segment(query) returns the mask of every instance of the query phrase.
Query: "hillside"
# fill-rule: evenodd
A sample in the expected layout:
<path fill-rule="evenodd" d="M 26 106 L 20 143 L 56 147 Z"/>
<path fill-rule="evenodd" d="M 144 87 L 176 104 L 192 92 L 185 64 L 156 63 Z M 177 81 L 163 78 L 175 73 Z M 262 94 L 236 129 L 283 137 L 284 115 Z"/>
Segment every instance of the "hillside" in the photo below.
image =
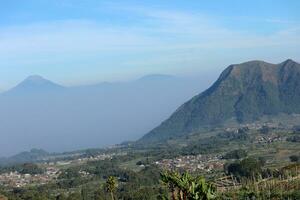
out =
<path fill-rule="evenodd" d="M 230 121 L 238 124 L 252 122 L 256 121 L 265 116 L 271 117 L 283 113 L 287 114 L 300 113 L 300 64 L 299 64 L 290 59 L 278 64 L 272 64 L 261 61 L 253 61 L 231 65 L 224 70 L 216 82 L 209 88 L 202 93 L 194 97 L 181 106 L 165 121 L 159 126 L 143 137 L 140 141 L 145 142 L 151 142 L 160 141 L 198 131 L 203 128 L 223 125 Z"/>

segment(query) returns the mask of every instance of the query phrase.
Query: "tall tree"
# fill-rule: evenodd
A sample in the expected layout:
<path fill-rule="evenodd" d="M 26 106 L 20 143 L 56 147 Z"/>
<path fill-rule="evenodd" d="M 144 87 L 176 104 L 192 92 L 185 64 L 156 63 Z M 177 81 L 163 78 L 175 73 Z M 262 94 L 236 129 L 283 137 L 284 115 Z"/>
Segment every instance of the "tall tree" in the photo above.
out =
<path fill-rule="evenodd" d="M 106 188 L 107 192 L 109 192 L 111 196 L 111 200 L 115 200 L 115 192 L 117 188 L 117 181 L 115 177 L 111 176 L 109 176 L 106 182 Z"/>

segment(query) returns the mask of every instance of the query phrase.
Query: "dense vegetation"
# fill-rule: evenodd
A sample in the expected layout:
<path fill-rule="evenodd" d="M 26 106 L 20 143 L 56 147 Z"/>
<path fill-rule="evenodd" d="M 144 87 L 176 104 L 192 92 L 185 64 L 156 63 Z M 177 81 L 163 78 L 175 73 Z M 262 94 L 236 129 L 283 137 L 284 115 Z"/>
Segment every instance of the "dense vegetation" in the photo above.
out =
<path fill-rule="evenodd" d="M 247 152 L 246 151 L 242 149 L 237 149 L 239 150 L 234 150 L 227 153 L 223 156 L 223 159 L 239 159 L 243 158 L 247 156 Z"/>
<path fill-rule="evenodd" d="M 226 173 L 236 175 L 234 176 L 238 177 L 256 178 L 262 174 L 262 171 L 263 163 L 256 159 L 252 158 L 247 158 L 240 161 L 237 161 L 226 166 L 225 165 Z"/>
<path fill-rule="evenodd" d="M 116 176 L 108 176 L 103 181 L 96 179 L 92 182 L 83 182 L 77 187 L 74 185 L 71 186 L 67 185 L 68 190 L 64 190 L 63 185 L 57 184 L 50 184 L 38 187 L 16 188 L 11 191 L 0 189 L 0 192 L 12 200 L 44 200 L 48 199 L 59 200 L 107 200 L 111 199 L 138 200 L 158 199 L 186 200 L 232 199 L 239 197 L 238 199 L 249 199 L 253 198 L 264 199 L 298 199 L 300 196 L 300 180 L 294 178 L 299 176 L 299 171 L 300 165 L 290 165 L 283 168 L 275 175 L 270 179 L 258 178 L 262 173 L 261 167 L 258 160 L 248 158 L 239 162 L 239 169 L 236 171 L 246 178 L 241 181 L 236 183 L 240 186 L 230 187 L 226 191 L 220 190 L 218 191 L 213 182 L 207 182 L 202 176 L 196 175 L 192 175 L 186 172 L 181 174 L 175 171 L 162 171 L 150 166 L 138 173 L 126 174 L 129 176 L 127 180 L 123 180 Z M 253 180 L 253 175 L 256 175 L 257 179 Z"/>
<path fill-rule="evenodd" d="M 294 142 L 300 142 L 300 135 L 293 135 L 295 136 L 291 136 L 287 138 L 287 141 Z"/>
<path fill-rule="evenodd" d="M 59 199 L 66 200 L 109 200 L 113 198 L 123 200 L 161 200 L 174 199 L 179 200 L 188 199 L 249 199 L 253 198 L 260 199 L 299 199 L 299 174 L 300 169 L 299 160 L 299 144 L 286 139 L 295 135 L 294 131 L 289 130 L 271 129 L 267 132 L 263 132 L 259 129 L 253 130 L 246 128 L 240 128 L 235 131 L 214 128 L 210 130 L 209 134 L 197 133 L 171 140 L 163 145 L 145 146 L 138 144 L 132 144 L 114 149 L 101 150 L 86 150 L 76 157 L 62 159 L 69 160 L 100 155 L 104 153 L 115 155 L 110 158 L 103 160 L 72 163 L 65 166 L 60 166 L 60 173 L 58 178 L 46 184 L 30 184 L 25 187 L 10 187 L 0 186 L 0 193 L 12 200 L 55 200 Z M 219 163 L 225 163 L 224 168 L 210 171 L 204 171 L 198 170 L 190 171 L 180 168 L 169 171 L 154 163 L 167 159 L 175 160 L 199 154 L 216 158 Z M 26 173 L 33 174 L 43 173 L 45 164 L 39 163 L 28 163 L 0 168 L 1 172 L 17 171 L 22 174 Z M 282 137 L 278 140 L 261 142 L 256 138 L 275 138 Z M 50 166 L 56 165 L 54 161 Z M 121 152 L 126 154 L 117 154 Z"/>
<path fill-rule="evenodd" d="M 40 167 L 36 164 L 32 163 L 25 163 L 23 164 L 13 165 L 6 167 L 0 168 L 0 173 L 8 172 L 12 171 L 16 171 L 20 173 L 21 174 L 32 174 L 30 175 L 40 174 L 44 172 L 44 169 Z"/>

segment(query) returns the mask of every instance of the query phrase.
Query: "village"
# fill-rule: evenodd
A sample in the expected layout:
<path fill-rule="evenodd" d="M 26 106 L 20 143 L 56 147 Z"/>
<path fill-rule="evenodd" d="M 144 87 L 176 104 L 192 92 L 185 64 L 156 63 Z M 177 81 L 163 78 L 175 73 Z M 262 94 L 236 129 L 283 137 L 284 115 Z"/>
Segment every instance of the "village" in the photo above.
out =
<path fill-rule="evenodd" d="M 39 174 L 21 173 L 17 171 L 11 171 L 0 174 L 0 185 L 10 187 L 14 187 L 18 188 L 23 187 L 30 185 L 42 185 L 54 181 L 58 178 L 61 173 L 61 168 L 70 165 L 82 164 L 87 162 L 94 161 L 98 161 L 102 160 L 111 159 L 115 156 L 125 155 L 125 153 L 114 153 L 106 154 L 104 153 L 99 155 L 83 157 L 65 161 L 64 160 L 60 161 L 50 161 L 52 162 L 46 161 L 45 162 L 38 164 L 41 166 L 45 169 L 44 172 Z M 88 174 L 83 171 L 78 172 L 83 176 L 87 176 Z"/>
<path fill-rule="evenodd" d="M 4 186 L 15 187 L 23 187 L 30 184 L 36 185 L 40 185 L 48 183 L 56 179 L 59 175 L 59 169 L 55 167 L 47 167 L 44 173 L 32 175 L 33 174 L 22 174 L 16 171 L 9 172 L 1 174 L 0 175 L 0 184 Z"/>
<path fill-rule="evenodd" d="M 181 170 L 192 172 L 194 171 L 213 172 L 213 171 L 223 169 L 224 163 L 225 162 L 221 159 L 221 155 L 203 155 L 199 154 L 194 156 L 195 155 L 182 156 L 172 159 L 164 159 L 160 161 L 156 161 L 155 164 L 164 169 Z"/>

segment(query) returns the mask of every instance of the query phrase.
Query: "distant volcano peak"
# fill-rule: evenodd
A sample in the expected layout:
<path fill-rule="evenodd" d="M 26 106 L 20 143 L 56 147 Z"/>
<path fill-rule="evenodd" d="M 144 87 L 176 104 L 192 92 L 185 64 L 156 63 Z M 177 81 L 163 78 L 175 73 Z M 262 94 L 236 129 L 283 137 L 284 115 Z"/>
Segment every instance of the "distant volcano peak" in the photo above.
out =
<path fill-rule="evenodd" d="M 17 94 L 22 93 L 20 94 L 26 93 L 41 92 L 54 91 L 59 90 L 63 88 L 64 87 L 51 81 L 46 79 L 39 75 L 32 75 L 30 76 L 29 76 L 16 86 L 7 92 L 8 93 L 12 93 Z"/>
<path fill-rule="evenodd" d="M 39 75 L 32 75 L 28 76 L 25 80 L 32 81 L 45 81 L 46 79 Z"/>

